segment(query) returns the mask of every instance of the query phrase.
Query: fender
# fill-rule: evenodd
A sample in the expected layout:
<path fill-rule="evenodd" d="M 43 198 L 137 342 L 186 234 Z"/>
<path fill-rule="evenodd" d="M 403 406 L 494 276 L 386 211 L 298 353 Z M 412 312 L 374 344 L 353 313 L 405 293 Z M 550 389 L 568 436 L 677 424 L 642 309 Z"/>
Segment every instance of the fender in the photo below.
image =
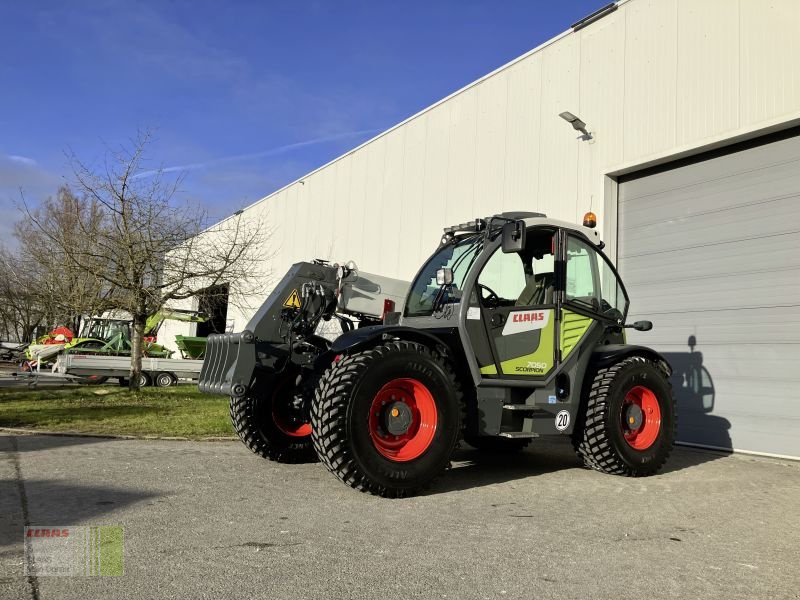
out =
<path fill-rule="evenodd" d="M 668 377 L 672 375 L 672 368 L 668 361 L 661 354 L 650 348 L 644 346 L 623 344 L 610 344 L 597 346 L 593 349 L 590 361 L 593 366 L 602 367 L 616 362 L 629 356 L 637 355 L 645 357 L 661 363 L 666 367 Z"/>
<path fill-rule="evenodd" d="M 384 337 L 401 339 L 418 342 L 432 347 L 444 345 L 451 351 L 450 344 L 444 339 L 447 333 L 452 334 L 452 327 L 445 330 L 422 330 L 406 326 L 392 325 L 375 325 L 360 328 L 347 332 L 335 339 L 330 348 L 330 353 L 338 354 L 359 349 L 369 345 L 373 345 Z M 436 335 L 428 331 L 434 331 L 444 335 Z"/>

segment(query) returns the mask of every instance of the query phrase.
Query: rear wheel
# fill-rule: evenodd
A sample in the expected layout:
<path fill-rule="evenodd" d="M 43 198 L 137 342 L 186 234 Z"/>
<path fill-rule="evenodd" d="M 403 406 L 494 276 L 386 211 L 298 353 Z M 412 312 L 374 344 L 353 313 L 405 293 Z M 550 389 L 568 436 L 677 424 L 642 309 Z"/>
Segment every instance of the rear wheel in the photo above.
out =
<path fill-rule="evenodd" d="M 239 437 L 249 449 L 263 458 L 284 463 L 298 463 L 315 461 L 316 457 L 311 439 L 311 425 L 303 410 L 304 392 L 307 388 L 301 381 L 301 377 L 293 368 L 275 377 L 254 382 L 247 396 L 241 397 L 232 397 L 230 401 L 230 414 L 233 426 Z"/>
<path fill-rule="evenodd" d="M 452 369 L 445 360 L 422 344 L 405 341 L 394 341 L 345 356 L 333 364 L 319 383 L 312 405 L 312 439 L 321 462 L 343 482 L 359 490 L 387 497 L 400 497 L 410 495 L 430 484 L 447 466 L 460 432 L 461 392 Z"/>
<path fill-rule="evenodd" d="M 653 474 L 663 466 L 674 444 L 676 416 L 673 394 L 666 372 L 658 363 L 640 356 L 629 357 L 610 367 L 598 370 L 587 394 L 585 419 L 582 427 L 576 427 L 573 439 L 577 452 L 587 467 L 603 472 L 631 476 L 644 476 Z"/>

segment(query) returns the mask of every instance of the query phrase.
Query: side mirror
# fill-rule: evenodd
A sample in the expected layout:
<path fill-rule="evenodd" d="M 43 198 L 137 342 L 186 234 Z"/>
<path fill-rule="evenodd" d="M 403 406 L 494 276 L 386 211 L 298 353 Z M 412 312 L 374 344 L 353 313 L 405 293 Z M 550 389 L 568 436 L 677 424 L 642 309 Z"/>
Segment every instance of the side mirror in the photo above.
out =
<path fill-rule="evenodd" d="M 524 221 L 518 219 L 518 221 L 507 223 L 502 227 L 502 253 L 516 253 L 521 251 L 525 248 L 526 232 L 526 227 Z"/>
<path fill-rule="evenodd" d="M 639 331 L 650 331 L 653 327 L 652 322 L 648 321 L 637 321 L 627 327 L 629 327 Z"/>

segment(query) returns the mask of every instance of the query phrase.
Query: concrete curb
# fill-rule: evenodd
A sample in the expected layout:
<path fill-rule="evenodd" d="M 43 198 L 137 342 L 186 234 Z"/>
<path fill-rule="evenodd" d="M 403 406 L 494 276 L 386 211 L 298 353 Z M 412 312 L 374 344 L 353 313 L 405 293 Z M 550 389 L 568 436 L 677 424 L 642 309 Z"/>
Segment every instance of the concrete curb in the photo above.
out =
<path fill-rule="evenodd" d="M 22 435 L 40 435 L 70 437 L 79 437 L 109 439 L 134 440 L 186 441 L 215 442 L 221 442 L 236 441 L 239 439 L 235 436 L 207 437 L 198 438 L 176 437 L 144 436 L 106 434 L 98 434 L 70 431 L 53 431 L 19 428 L 0 427 L 0 433 L 8 433 Z"/>

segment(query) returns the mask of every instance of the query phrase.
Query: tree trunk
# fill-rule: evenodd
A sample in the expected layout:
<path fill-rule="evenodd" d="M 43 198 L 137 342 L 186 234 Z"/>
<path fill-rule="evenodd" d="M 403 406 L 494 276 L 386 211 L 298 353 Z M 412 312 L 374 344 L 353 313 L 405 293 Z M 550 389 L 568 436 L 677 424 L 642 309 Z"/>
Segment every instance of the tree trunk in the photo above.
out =
<path fill-rule="evenodd" d="M 142 371 L 143 337 L 147 318 L 147 313 L 141 314 L 140 313 L 133 316 L 132 338 L 131 365 L 129 383 L 129 389 L 136 392 L 140 386 L 140 378 Z"/>

